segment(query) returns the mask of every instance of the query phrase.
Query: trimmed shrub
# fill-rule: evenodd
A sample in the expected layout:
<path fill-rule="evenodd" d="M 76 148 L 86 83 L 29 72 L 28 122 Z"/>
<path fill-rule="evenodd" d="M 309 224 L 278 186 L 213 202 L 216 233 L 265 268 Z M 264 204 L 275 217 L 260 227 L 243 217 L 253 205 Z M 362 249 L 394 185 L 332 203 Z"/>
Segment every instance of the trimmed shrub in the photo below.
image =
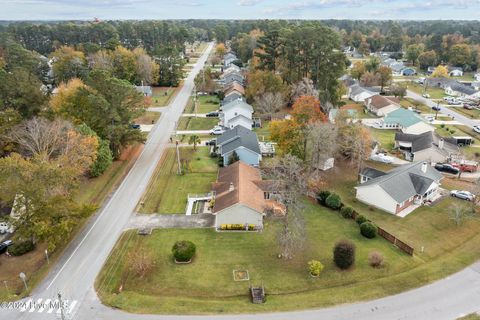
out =
<path fill-rule="evenodd" d="M 367 218 L 366 217 L 362 215 L 358 215 L 358 217 L 356 219 L 357 224 L 360 225 L 365 222 L 367 222 Z"/>
<path fill-rule="evenodd" d="M 342 204 L 340 196 L 334 193 L 331 193 L 326 199 L 325 201 L 325 205 L 330 208 L 334 210 L 337 210 L 341 208 Z"/>
<path fill-rule="evenodd" d="M 12 244 L 8 249 L 8 251 L 11 255 L 16 256 L 20 256 L 29 252 L 33 251 L 35 249 L 35 245 L 31 240 L 27 240 L 25 241 L 24 241 Z"/>
<path fill-rule="evenodd" d="M 184 241 L 177 241 L 172 248 L 172 252 L 174 257 L 176 261 L 181 262 L 187 262 L 191 260 L 195 254 L 196 250 L 196 247 L 194 243 L 190 241 L 182 240 Z"/>
<path fill-rule="evenodd" d="M 308 262 L 308 266 L 310 274 L 313 276 L 319 276 L 322 271 L 323 271 L 324 267 L 324 266 L 320 261 L 316 260 L 312 260 Z"/>
<path fill-rule="evenodd" d="M 348 240 L 341 240 L 335 244 L 333 252 L 333 259 L 336 265 L 341 269 L 345 270 L 349 268 L 354 264 L 355 260 L 355 244 Z"/>
<path fill-rule="evenodd" d="M 363 236 L 370 239 L 375 238 L 377 234 L 378 230 L 378 228 L 372 223 L 367 221 L 367 222 L 362 223 L 360 226 L 360 231 Z"/>
<path fill-rule="evenodd" d="M 375 251 L 373 251 L 369 253 L 368 258 L 369 264 L 371 267 L 378 268 L 383 266 L 384 262 L 384 257 L 381 252 Z"/>
<path fill-rule="evenodd" d="M 326 191 L 321 191 L 317 194 L 317 198 L 316 198 L 318 203 L 320 204 L 325 205 L 325 202 L 328 197 L 328 195 L 329 197 L 331 193 L 332 192 L 324 190 Z"/>
<path fill-rule="evenodd" d="M 352 218 L 353 212 L 353 208 L 345 206 L 343 207 L 342 207 L 340 211 L 343 217 L 347 219 Z"/>

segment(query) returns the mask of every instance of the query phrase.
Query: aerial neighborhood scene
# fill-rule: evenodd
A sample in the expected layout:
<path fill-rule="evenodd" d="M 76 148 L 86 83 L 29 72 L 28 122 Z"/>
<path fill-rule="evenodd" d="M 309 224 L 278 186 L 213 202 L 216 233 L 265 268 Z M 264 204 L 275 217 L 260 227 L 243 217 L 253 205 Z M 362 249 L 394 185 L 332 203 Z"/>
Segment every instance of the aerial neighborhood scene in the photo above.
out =
<path fill-rule="evenodd" d="M 0 1 L 0 290 L 0 319 L 134 319 L 334 319 L 338 320 L 405 319 L 480 319 L 480 26 L 478 1 L 290 1 L 278 0 L 202 1 L 121 0 L 103 1 L 30 1 Z"/>

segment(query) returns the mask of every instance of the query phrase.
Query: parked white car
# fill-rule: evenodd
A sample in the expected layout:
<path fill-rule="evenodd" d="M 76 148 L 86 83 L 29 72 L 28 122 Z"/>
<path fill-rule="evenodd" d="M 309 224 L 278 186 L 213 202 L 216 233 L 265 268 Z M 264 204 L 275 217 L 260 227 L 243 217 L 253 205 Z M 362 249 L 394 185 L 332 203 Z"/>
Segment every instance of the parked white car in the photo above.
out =
<path fill-rule="evenodd" d="M 422 93 L 422 97 L 427 98 L 427 99 L 431 97 L 430 96 L 428 93 L 424 93 L 423 95 Z"/>
<path fill-rule="evenodd" d="M 433 116 L 426 116 L 425 119 L 429 122 L 433 122 L 435 119 L 435 117 Z"/>
<path fill-rule="evenodd" d="M 471 192 L 463 190 L 462 191 L 456 190 L 452 190 L 450 194 L 451 194 L 451 196 L 461 199 L 469 201 L 474 201 L 472 200 L 476 197 Z"/>
<path fill-rule="evenodd" d="M 226 131 L 221 127 L 216 127 L 211 130 L 210 129 L 210 134 L 213 135 L 220 135 L 224 133 Z"/>
<path fill-rule="evenodd" d="M 379 153 L 371 156 L 371 160 L 386 163 L 393 163 L 394 159 L 393 157 L 389 156 L 384 153 Z"/>
<path fill-rule="evenodd" d="M 480 125 L 475 125 L 474 127 L 473 125 L 473 129 L 476 133 L 480 133 Z"/>
<path fill-rule="evenodd" d="M 7 222 L 2 221 L 1 223 L 0 221 L 0 234 L 9 233 L 13 233 L 13 227 Z"/>

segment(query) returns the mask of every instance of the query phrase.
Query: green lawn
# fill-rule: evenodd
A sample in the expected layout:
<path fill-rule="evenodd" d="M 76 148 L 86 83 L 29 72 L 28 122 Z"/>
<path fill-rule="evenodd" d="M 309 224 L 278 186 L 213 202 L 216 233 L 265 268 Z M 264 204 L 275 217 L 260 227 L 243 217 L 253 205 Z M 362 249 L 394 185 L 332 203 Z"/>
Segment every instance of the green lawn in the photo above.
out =
<path fill-rule="evenodd" d="M 426 93 L 428 93 L 429 94 L 431 99 L 442 99 L 445 95 L 444 90 L 440 88 L 432 87 L 427 87 Z M 416 83 L 414 82 L 409 82 L 408 85 L 408 89 L 421 95 L 424 93 L 424 86 Z"/>
<path fill-rule="evenodd" d="M 459 318 L 456 319 L 458 320 L 480 320 L 480 315 L 477 313 L 473 313 L 471 314 L 470 314 L 466 316 Z"/>
<path fill-rule="evenodd" d="M 373 139 L 380 143 L 381 148 L 388 150 L 392 150 L 394 148 L 395 136 L 395 130 L 381 129 L 370 128 L 370 131 Z"/>
<path fill-rule="evenodd" d="M 166 151 L 156 170 L 142 199 L 140 204 L 137 209 L 140 213 L 184 213 L 186 206 L 188 193 L 206 193 L 211 191 L 211 184 L 216 180 L 218 168 L 216 158 L 209 157 L 209 148 L 205 147 L 197 147 L 197 151 L 193 151 L 193 147 L 182 147 L 180 150 L 180 158 L 182 163 L 188 163 L 182 167 L 186 172 L 179 176 L 175 148 L 171 148 Z"/>
<path fill-rule="evenodd" d="M 299 253 L 294 259 L 287 261 L 278 258 L 277 234 L 280 226 L 277 220 L 268 220 L 262 233 L 241 233 L 216 232 L 212 229 L 173 229 L 155 230 L 150 237 L 137 236 L 134 231 L 124 234 L 97 280 L 96 287 L 103 302 L 114 307 L 141 313 L 174 313 L 178 314 L 207 313 L 231 313 L 276 311 L 316 307 L 365 299 L 396 292 L 412 285 L 412 281 L 398 282 L 396 286 L 382 285 L 388 283 L 389 277 L 398 275 L 421 264 L 419 259 L 410 257 L 380 238 L 369 240 L 359 234 L 358 225 L 352 220 L 346 220 L 337 213 L 308 202 L 304 211 L 307 229 L 307 240 L 304 253 Z M 348 271 L 339 271 L 334 265 L 332 259 L 332 248 L 335 242 L 345 238 L 352 239 L 357 248 L 355 267 Z M 155 265 L 150 275 L 140 279 L 128 274 L 128 260 L 121 256 L 137 249 L 142 248 L 149 252 Z M 184 239 L 192 241 L 197 245 L 197 256 L 191 265 L 177 265 L 172 262 L 171 248 L 175 241 Z M 249 302 L 248 289 L 250 283 L 254 285 L 264 285 L 268 296 L 266 305 L 254 305 Z M 382 252 L 387 263 L 384 268 L 374 269 L 368 265 L 367 256 L 373 250 Z M 310 259 L 319 259 L 326 267 L 318 279 L 312 278 L 305 267 Z M 234 282 L 232 276 L 233 269 L 248 270 L 251 282 Z M 123 291 L 118 293 L 121 283 Z"/>
<path fill-rule="evenodd" d="M 154 124 L 160 118 L 161 114 L 161 112 L 146 111 L 143 115 L 133 121 L 136 123 L 139 124 Z"/>
<path fill-rule="evenodd" d="M 209 95 L 205 96 L 199 96 L 198 99 L 198 108 L 197 112 L 200 113 L 207 113 L 209 112 L 218 110 L 220 106 L 220 101 L 216 95 Z"/>
<path fill-rule="evenodd" d="M 342 174 L 332 174 L 328 181 L 331 190 L 335 190 L 341 196 L 343 201 L 356 209 L 356 210 L 409 244 L 415 248 L 415 254 L 425 261 L 439 258 L 448 253 L 455 254 L 456 261 L 465 261 L 465 259 L 472 261 L 480 256 L 480 247 L 478 251 L 479 256 L 474 256 L 473 253 L 468 253 L 457 251 L 461 246 L 469 244 L 470 240 L 478 235 L 480 237 L 480 219 L 469 220 L 459 227 L 455 226 L 449 215 L 453 203 L 469 205 L 463 201 L 447 197 L 432 207 L 427 207 L 423 206 L 416 210 L 405 218 L 398 218 L 393 215 L 368 206 L 356 200 L 354 187 L 357 183 L 355 172 L 349 171 L 342 169 Z M 425 249 L 422 254 L 421 250 L 422 245 Z"/>
<path fill-rule="evenodd" d="M 259 140 L 260 141 L 269 141 L 270 137 L 270 134 L 269 121 L 262 121 L 262 127 L 260 128 L 254 128 L 253 132 L 254 131 L 256 133 Z"/>
<path fill-rule="evenodd" d="M 159 107 L 168 105 L 174 96 L 176 92 L 180 87 L 181 86 L 177 87 L 153 87 L 152 106 L 155 107 Z"/>
<path fill-rule="evenodd" d="M 421 113 L 432 113 L 432 109 L 429 107 L 413 99 L 409 98 L 404 98 L 400 100 L 400 102 L 401 106 L 407 109 L 410 107 L 420 110 Z"/>
<path fill-rule="evenodd" d="M 449 107 L 449 109 L 451 109 L 468 117 L 474 119 L 480 119 L 480 110 L 476 109 L 469 110 L 462 107 Z"/>
<path fill-rule="evenodd" d="M 214 117 L 207 118 L 193 117 L 181 117 L 178 124 L 177 130 L 209 130 L 213 128 L 214 126 L 218 124 L 219 120 L 218 118 Z"/>

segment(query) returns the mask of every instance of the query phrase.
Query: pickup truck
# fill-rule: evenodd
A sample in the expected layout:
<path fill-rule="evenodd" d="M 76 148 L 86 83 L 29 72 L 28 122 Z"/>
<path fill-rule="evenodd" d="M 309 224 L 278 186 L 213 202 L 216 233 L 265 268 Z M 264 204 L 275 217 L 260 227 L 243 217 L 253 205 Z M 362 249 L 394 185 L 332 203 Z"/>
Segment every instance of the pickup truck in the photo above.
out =
<path fill-rule="evenodd" d="M 467 161 L 466 160 L 459 162 L 455 162 L 451 163 L 452 166 L 459 169 L 462 172 L 468 172 L 472 173 L 477 171 L 478 169 L 478 163 L 474 161 Z"/>

